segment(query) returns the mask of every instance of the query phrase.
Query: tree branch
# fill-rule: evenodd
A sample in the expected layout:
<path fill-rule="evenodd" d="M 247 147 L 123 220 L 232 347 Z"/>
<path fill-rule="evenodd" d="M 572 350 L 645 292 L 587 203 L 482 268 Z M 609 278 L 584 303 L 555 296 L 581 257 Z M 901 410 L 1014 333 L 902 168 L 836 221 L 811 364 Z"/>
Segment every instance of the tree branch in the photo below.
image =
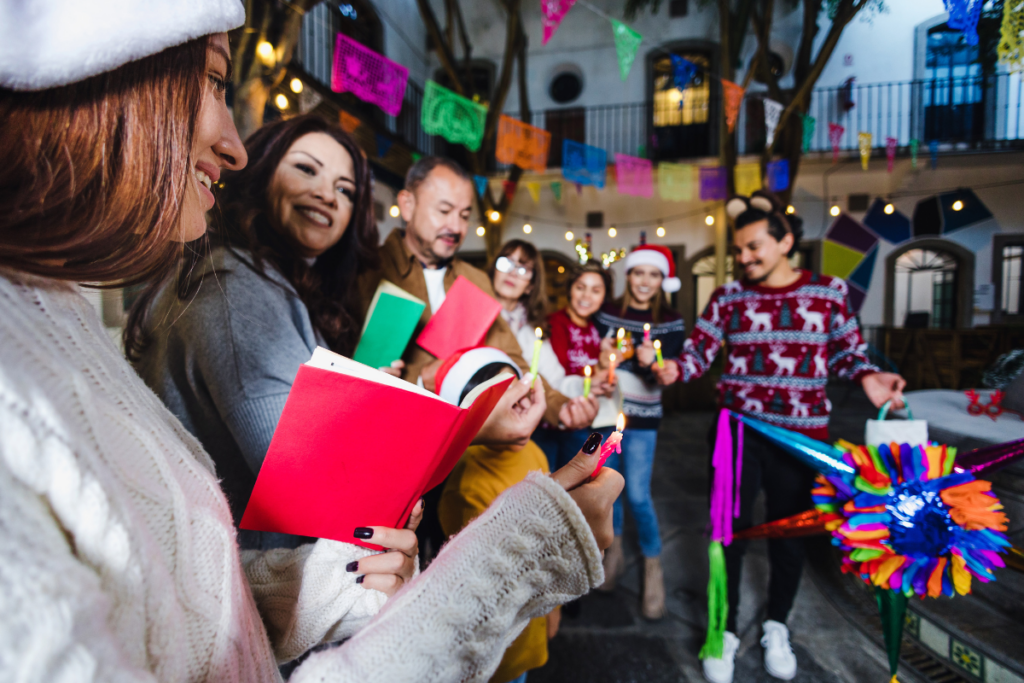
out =
<path fill-rule="evenodd" d="M 417 5 L 420 11 L 421 17 L 436 48 L 439 59 L 452 84 L 452 89 L 459 95 L 466 96 L 466 91 L 455 69 L 455 58 L 453 54 L 451 45 L 447 43 L 428 0 L 417 0 Z"/>
<path fill-rule="evenodd" d="M 792 98 L 780 116 L 777 129 L 781 130 L 786 126 L 793 113 L 799 108 L 804 112 L 809 104 L 811 93 L 824 68 L 831 57 L 845 27 L 870 0 L 861 0 L 857 3 L 852 0 L 841 0 L 831 27 L 807 75 L 797 86 Z M 773 142 L 772 148 L 767 150 L 765 155 L 770 155 L 775 146 Z"/>

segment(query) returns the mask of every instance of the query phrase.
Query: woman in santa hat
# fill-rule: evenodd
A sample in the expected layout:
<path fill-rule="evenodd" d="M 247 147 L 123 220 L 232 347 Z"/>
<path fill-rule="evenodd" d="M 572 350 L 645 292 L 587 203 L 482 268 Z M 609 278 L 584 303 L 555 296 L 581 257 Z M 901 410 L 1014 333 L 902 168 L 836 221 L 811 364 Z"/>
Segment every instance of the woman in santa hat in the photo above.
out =
<path fill-rule="evenodd" d="M 670 358 L 681 350 L 685 337 L 683 319 L 671 306 L 666 296 L 679 290 L 681 281 L 676 277 L 674 258 L 670 250 L 660 245 L 640 245 L 625 258 L 626 288 L 622 297 L 604 306 L 594 318 L 602 337 L 602 365 L 608 364 L 611 352 L 616 354 L 615 376 L 619 385 L 626 422 L 621 455 L 615 454 L 608 461 L 608 466 L 620 470 L 626 481 L 625 490 L 638 531 L 641 552 L 644 557 L 644 585 L 641 613 L 647 619 L 655 620 L 663 617 L 665 609 L 663 574 L 660 561 L 661 539 L 650 487 L 658 430 L 662 416 L 661 389 L 648 365 L 641 363 L 634 350 L 644 342 L 646 332 L 652 342 L 659 340 L 664 357 Z M 605 557 L 606 582 L 600 589 L 610 591 L 625 568 L 622 544 L 623 509 L 621 498 L 615 503 L 613 521 L 615 538 Z"/>

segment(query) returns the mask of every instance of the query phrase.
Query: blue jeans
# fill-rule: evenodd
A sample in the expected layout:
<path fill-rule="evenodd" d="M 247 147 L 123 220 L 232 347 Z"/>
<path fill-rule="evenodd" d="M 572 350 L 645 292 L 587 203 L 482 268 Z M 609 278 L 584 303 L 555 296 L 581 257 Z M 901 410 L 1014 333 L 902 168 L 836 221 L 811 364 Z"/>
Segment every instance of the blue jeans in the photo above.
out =
<path fill-rule="evenodd" d="M 614 428 L 610 427 L 594 430 L 589 428 L 574 430 L 542 429 L 536 429 L 531 438 L 547 456 L 551 473 L 555 472 L 569 462 L 579 452 L 589 435 L 594 431 L 600 432 L 605 439 L 610 435 Z"/>
<path fill-rule="evenodd" d="M 647 429 L 626 429 L 623 433 L 622 454 L 613 453 L 605 465 L 620 472 L 625 480 L 625 491 L 632 513 L 637 525 L 641 550 L 644 557 L 652 558 L 660 555 L 662 547 L 658 523 L 652 499 L 650 485 L 657 438 L 657 430 Z M 621 495 L 613 506 L 613 527 L 616 537 L 622 534 L 624 512 Z"/>

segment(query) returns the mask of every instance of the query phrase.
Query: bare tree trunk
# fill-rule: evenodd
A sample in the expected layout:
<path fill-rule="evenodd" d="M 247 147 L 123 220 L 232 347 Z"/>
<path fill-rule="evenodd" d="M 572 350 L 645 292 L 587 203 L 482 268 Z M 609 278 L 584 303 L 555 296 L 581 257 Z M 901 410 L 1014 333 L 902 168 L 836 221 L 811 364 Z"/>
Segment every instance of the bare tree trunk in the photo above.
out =
<path fill-rule="evenodd" d="M 481 146 L 478 152 L 470 155 L 471 172 L 475 175 L 485 175 L 487 156 L 493 153 L 499 120 L 512 83 L 513 68 L 517 71 L 520 102 L 524 122 L 530 122 L 529 105 L 526 95 L 526 37 L 522 27 L 521 0 L 500 0 L 506 11 L 506 44 L 497 82 L 492 93 Z M 454 92 L 466 97 L 472 87 L 470 64 L 471 47 L 458 0 L 445 0 L 446 30 L 442 29 L 428 0 L 417 0 L 417 4 L 428 33 L 436 46 L 439 61 L 452 83 Z M 489 186 L 478 197 L 478 208 L 486 228 L 484 239 L 488 259 L 494 258 L 502 244 L 504 226 L 507 221 L 507 210 L 511 201 L 503 190 L 495 197 Z M 506 181 L 517 185 L 523 171 L 518 166 L 513 166 Z M 458 69 L 456 38 L 463 44 L 463 70 Z M 496 221 L 490 221 L 491 211 L 497 211 L 501 217 Z"/>

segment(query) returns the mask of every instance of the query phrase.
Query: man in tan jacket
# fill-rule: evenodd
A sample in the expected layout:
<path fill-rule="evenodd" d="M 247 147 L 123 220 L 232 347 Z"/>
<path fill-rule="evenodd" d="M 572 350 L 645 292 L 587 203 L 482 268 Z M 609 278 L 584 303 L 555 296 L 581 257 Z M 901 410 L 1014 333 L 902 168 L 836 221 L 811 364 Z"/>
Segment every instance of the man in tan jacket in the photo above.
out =
<path fill-rule="evenodd" d="M 474 199 L 472 179 L 457 163 L 438 157 L 425 157 L 414 164 L 407 174 L 405 188 L 398 194 L 398 204 L 407 229 L 394 229 L 381 247 L 381 270 L 365 274 L 361 286 L 367 308 L 380 279 L 386 279 L 428 303 L 414 334 L 414 340 L 432 314 L 443 303 L 446 292 L 460 274 L 493 298 L 491 282 L 484 272 L 457 258 L 456 253 L 466 235 Z M 537 413 L 544 404 L 543 416 L 546 421 L 573 429 L 589 426 L 597 414 L 598 402 L 593 398 L 568 399 L 540 379 L 543 391 L 532 392 L 515 382 L 479 433 L 476 442 L 497 445 L 517 443 L 524 444 L 537 424 Z M 441 361 L 411 341 L 403 357 L 406 365 L 404 379 L 414 382 L 422 378 L 425 387 L 432 390 L 434 375 Z M 526 373 L 529 369 L 514 335 L 504 320 L 498 316 L 488 332 L 483 344 L 504 350 Z"/>

